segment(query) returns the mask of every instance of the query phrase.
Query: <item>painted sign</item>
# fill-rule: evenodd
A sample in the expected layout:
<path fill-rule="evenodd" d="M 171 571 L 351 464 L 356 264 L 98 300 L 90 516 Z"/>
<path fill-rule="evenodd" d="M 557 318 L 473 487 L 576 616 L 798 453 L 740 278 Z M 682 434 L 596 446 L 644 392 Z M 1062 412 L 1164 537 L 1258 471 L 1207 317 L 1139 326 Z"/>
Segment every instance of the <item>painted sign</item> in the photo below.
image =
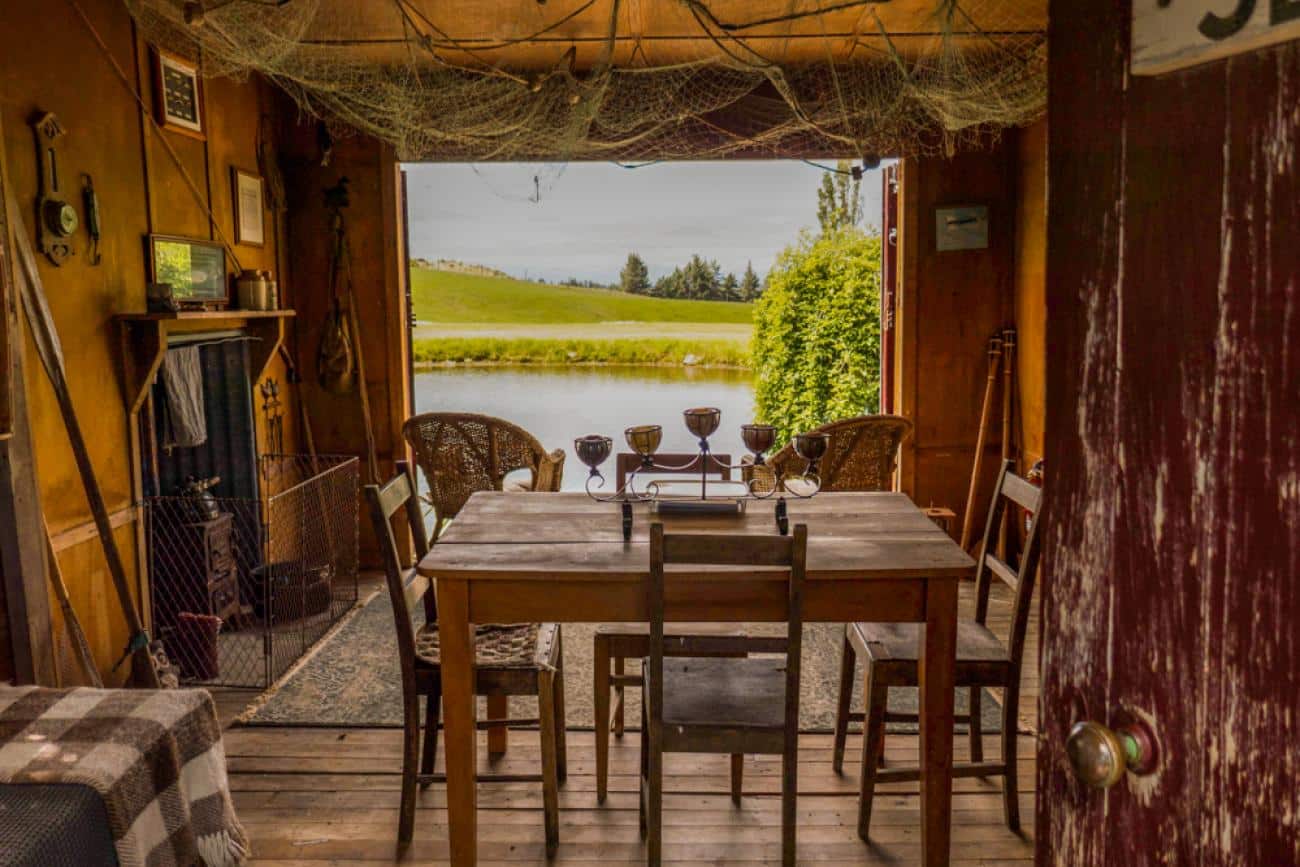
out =
<path fill-rule="evenodd" d="M 1153 75 L 1196 65 L 1300 37 L 1300 0 L 1133 0 L 1132 21 L 1131 70 L 1134 75 Z"/>

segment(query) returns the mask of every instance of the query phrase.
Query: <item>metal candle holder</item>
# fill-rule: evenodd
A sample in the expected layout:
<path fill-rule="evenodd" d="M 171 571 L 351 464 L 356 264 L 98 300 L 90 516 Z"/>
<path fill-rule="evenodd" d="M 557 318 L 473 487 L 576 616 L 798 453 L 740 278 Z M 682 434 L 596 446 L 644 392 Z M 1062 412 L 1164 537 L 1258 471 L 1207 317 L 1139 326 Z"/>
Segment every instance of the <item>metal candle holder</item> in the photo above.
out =
<path fill-rule="evenodd" d="M 640 457 L 640 463 L 629 475 L 620 489 L 605 495 L 598 494 L 597 490 L 605 486 L 605 479 L 599 468 L 612 454 L 613 439 L 593 433 L 574 440 L 575 455 L 590 469 L 585 488 L 588 496 L 598 502 L 621 502 L 624 541 L 630 541 L 633 523 L 632 502 L 660 502 L 659 482 L 651 481 L 642 492 L 635 490 L 634 483 L 638 473 L 658 471 L 681 473 L 694 466 L 699 466 L 700 496 L 683 502 L 709 503 L 707 474 L 711 470 L 741 470 L 745 465 L 726 464 L 711 453 L 709 438 L 720 427 L 721 411 L 715 407 L 696 407 L 683 411 L 684 425 L 698 440 L 698 453 L 688 462 L 678 465 L 663 464 L 655 458 L 662 440 L 662 428 L 658 425 L 640 425 L 626 428 L 623 435 L 630 449 Z M 807 500 L 820 491 L 819 463 L 826 453 L 830 437 L 821 433 L 805 433 L 794 436 L 794 451 L 808 464 L 801 478 L 809 487 L 807 491 L 780 490 L 780 480 L 775 480 L 771 491 L 756 489 L 757 477 L 744 484 L 745 493 L 725 498 L 743 506 L 745 500 L 766 500 L 775 497 L 775 520 L 781 536 L 788 534 L 788 518 L 785 495 Z M 752 466 L 764 466 L 766 453 L 775 445 L 776 431 L 772 425 L 746 424 L 741 426 L 742 440 L 752 456 Z"/>

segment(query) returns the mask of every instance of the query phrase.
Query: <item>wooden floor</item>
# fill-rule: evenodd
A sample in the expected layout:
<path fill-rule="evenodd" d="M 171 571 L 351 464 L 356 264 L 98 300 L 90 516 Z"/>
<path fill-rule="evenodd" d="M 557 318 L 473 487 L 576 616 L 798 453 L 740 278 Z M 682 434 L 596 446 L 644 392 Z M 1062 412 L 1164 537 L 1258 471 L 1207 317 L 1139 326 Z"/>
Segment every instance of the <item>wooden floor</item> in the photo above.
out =
<path fill-rule="evenodd" d="M 238 728 L 227 730 L 225 744 L 237 810 L 253 841 L 253 864 L 286 867 L 447 863 L 446 792 L 437 784 L 422 794 L 413 845 L 403 854 L 396 851 L 400 732 L 380 729 Z M 637 736 L 612 741 L 610 795 L 605 805 L 596 806 L 592 733 L 575 730 L 569 734 L 569 779 L 561 790 L 560 850 L 553 861 L 545 861 L 540 784 L 504 783 L 480 785 L 480 865 L 601 863 L 607 867 L 645 863 L 637 826 Z M 729 801 L 726 757 L 674 755 L 666 759 L 665 863 L 680 865 L 755 865 L 780 863 L 779 757 L 749 757 L 746 761 L 745 797 L 738 808 Z M 858 840 L 855 829 L 859 736 L 851 735 L 844 777 L 830 769 L 831 736 L 810 733 L 800 738 L 799 863 L 888 865 L 896 867 L 920 862 L 918 785 L 898 784 L 880 788 L 873 814 L 871 844 Z M 1012 835 L 1003 822 L 999 781 L 966 779 L 954 782 L 952 864 L 968 867 L 1032 863 L 1033 855 L 1035 737 L 1020 735 L 1020 778 L 1025 836 Z M 501 773 L 535 773 L 540 761 L 536 730 L 511 732 L 509 755 L 481 769 Z M 1027 652 L 1024 721 L 1032 720 L 1038 696 L 1036 621 Z M 917 737 L 891 734 L 887 742 L 887 763 L 915 763 Z M 216 693 L 223 719 L 230 720 L 253 696 L 243 690 Z M 990 624 L 998 632 L 1005 630 L 1005 599 L 994 603 Z M 986 738 L 985 757 L 998 755 L 997 736 Z M 965 737 L 954 744 L 958 762 L 969 754 Z M 969 587 L 963 587 L 963 613 L 970 611 Z"/>

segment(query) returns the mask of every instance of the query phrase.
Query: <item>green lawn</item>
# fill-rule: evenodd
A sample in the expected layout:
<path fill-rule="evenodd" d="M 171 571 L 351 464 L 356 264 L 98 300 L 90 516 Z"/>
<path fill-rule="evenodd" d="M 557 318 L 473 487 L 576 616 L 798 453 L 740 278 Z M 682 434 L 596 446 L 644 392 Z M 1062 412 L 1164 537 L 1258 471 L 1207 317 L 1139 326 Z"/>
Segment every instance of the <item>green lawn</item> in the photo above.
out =
<path fill-rule="evenodd" d="M 723 323 L 748 325 L 751 321 L 751 304 L 726 302 L 671 300 L 632 295 L 616 291 L 541 284 L 516 279 L 474 275 L 412 267 L 411 274 L 413 301 L 416 317 L 421 323 L 508 323 L 522 325 L 542 325 L 572 323 L 641 322 L 670 324 L 660 333 L 671 337 L 671 323 Z M 600 337 L 598 329 L 593 329 L 593 337 Z"/>

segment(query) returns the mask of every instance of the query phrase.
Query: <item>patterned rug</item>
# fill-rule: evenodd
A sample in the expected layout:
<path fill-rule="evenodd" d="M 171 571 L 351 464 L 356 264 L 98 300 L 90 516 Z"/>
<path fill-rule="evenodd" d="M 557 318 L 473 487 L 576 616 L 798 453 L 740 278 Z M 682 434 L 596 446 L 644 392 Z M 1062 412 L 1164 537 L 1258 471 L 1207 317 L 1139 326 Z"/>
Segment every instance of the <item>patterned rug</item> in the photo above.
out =
<path fill-rule="evenodd" d="M 380 592 L 361 608 L 350 614 L 333 633 L 325 637 L 284 680 L 247 709 L 236 723 L 253 726 L 316 726 L 401 727 L 401 692 L 392 610 L 387 592 Z M 832 731 L 835 718 L 843 628 L 837 624 L 805 624 L 801 686 L 801 729 L 805 731 Z M 591 728 L 593 719 L 592 658 L 593 624 L 563 624 L 567 724 L 571 728 Z M 908 688 L 890 688 L 889 707 L 892 712 L 916 712 L 918 691 Z M 1001 707 L 987 691 L 981 704 L 984 732 L 1001 732 Z M 510 715 L 523 718 L 537 717 L 535 698 L 511 698 Z M 748 634 L 781 635 L 785 630 L 781 623 L 741 624 Z M 632 728 L 640 719 L 639 690 L 629 689 L 626 719 Z M 956 690 L 957 713 L 967 711 L 967 689 Z M 915 724 L 889 723 L 890 732 L 915 732 Z M 853 708 L 862 708 L 860 675 L 855 682 Z M 485 718 L 485 708 L 480 698 L 479 718 Z"/>

